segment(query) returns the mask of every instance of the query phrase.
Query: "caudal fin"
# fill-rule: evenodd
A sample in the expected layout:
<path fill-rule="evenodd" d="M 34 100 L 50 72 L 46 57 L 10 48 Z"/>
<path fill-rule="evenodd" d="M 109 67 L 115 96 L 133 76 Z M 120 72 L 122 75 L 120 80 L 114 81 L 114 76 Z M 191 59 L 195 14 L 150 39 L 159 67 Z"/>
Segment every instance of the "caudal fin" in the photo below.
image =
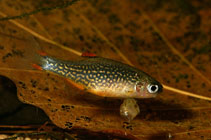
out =
<path fill-rule="evenodd" d="M 38 40 L 35 40 L 37 39 L 31 36 L 27 39 L 26 43 L 27 45 L 23 48 L 22 52 L 23 50 L 23 58 L 19 60 L 19 66 L 15 68 L 22 69 L 33 69 L 42 70 L 42 65 L 44 62 L 45 61 L 44 56 L 48 55 L 42 50 L 42 49 L 38 42 Z"/>

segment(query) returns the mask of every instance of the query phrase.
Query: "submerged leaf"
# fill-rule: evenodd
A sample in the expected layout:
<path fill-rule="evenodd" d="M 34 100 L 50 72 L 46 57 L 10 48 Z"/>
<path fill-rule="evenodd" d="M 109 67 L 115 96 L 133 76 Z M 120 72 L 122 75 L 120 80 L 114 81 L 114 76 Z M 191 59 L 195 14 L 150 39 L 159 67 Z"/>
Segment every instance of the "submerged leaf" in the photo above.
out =
<path fill-rule="evenodd" d="M 142 139 L 172 138 L 179 139 L 192 139 L 202 137 L 205 139 L 210 137 L 210 102 L 180 95 L 165 90 L 156 99 L 150 99 L 138 100 L 137 103 L 140 108 L 140 113 L 133 121 L 129 122 L 122 118 L 119 113 L 119 108 L 123 101 L 119 99 L 103 98 L 87 93 L 76 88 L 63 78 L 53 74 L 42 71 L 33 70 L 31 66 L 31 62 L 36 52 L 33 44 L 28 40 L 32 34 L 40 39 L 38 45 L 50 56 L 65 60 L 71 60 L 82 59 L 76 56 L 82 52 L 90 52 L 100 56 L 109 58 L 124 62 L 130 62 L 138 68 L 148 73 L 166 85 L 196 93 L 201 95 L 210 97 L 210 85 L 195 72 L 192 67 L 182 60 L 181 56 L 187 59 L 194 68 L 195 68 L 210 81 L 211 76 L 210 55 L 209 51 L 210 41 L 210 18 L 206 15 L 210 7 L 206 6 L 209 0 L 201 3 L 194 1 L 162 1 L 158 2 L 154 1 L 111 1 L 100 1 L 91 0 L 87 1 L 80 1 L 74 5 L 68 8 L 41 13 L 20 20 L 0 22 L 0 74 L 5 76 L 14 81 L 18 89 L 18 96 L 21 101 L 38 107 L 44 110 L 54 124 L 60 127 L 69 129 L 76 128 L 88 129 L 92 131 L 115 133 L 124 136 L 130 134 Z M 49 4 L 43 1 L 18 1 L 13 2 L 12 1 L 0 1 L 0 12 L 9 15 L 17 15 Z M 183 55 L 175 54 L 161 35 L 162 34 L 173 47 Z M 68 49 L 60 48 L 62 45 L 75 50 L 80 53 L 67 52 Z M 53 45 L 45 43 L 43 37 L 48 38 Z M 55 0 L 51 3 L 57 5 L 60 2 Z M 160 30 L 155 30 L 154 26 Z"/>

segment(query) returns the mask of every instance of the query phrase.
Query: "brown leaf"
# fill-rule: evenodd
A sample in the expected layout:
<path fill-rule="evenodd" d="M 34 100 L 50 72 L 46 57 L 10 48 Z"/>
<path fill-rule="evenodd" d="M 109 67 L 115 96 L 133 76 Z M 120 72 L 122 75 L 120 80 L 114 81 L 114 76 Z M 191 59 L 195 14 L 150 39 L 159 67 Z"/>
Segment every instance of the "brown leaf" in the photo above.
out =
<path fill-rule="evenodd" d="M 42 71 L 31 70 L 30 65 L 31 56 L 34 52 L 33 43 L 29 42 L 32 31 L 26 30 L 26 27 L 34 31 L 43 37 L 47 38 L 58 43 L 53 45 L 48 44 L 42 41 L 38 41 L 41 48 L 51 56 L 56 57 L 60 59 L 71 60 L 79 59 L 77 55 L 58 47 L 62 45 L 66 46 L 79 52 L 89 51 L 103 57 L 110 58 L 124 62 L 130 63 L 148 73 L 166 85 L 210 97 L 211 93 L 210 84 L 206 81 L 211 81 L 210 48 L 210 26 L 211 22 L 207 15 L 209 10 L 208 4 L 208 0 L 201 3 L 194 1 L 140 1 L 91 1 L 81 1 L 76 4 L 65 9 L 60 9 L 34 15 L 22 20 L 15 20 L 25 28 L 20 28 L 12 22 L 6 21 L 0 23 L 0 66 L 0 74 L 6 76 L 14 81 L 18 89 L 18 96 L 21 101 L 42 108 L 56 125 L 62 128 L 84 128 L 94 131 L 98 131 L 114 133 L 121 132 L 126 132 L 142 139 L 152 139 L 172 137 L 176 139 L 194 139 L 202 137 L 205 139 L 211 138 L 210 133 L 211 129 L 210 124 L 211 113 L 210 102 L 176 94 L 165 90 L 157 99 L 138 100 L 140 108 L 140 115 L 130 123 L 121 118 L 119 114 L 119 107 L 122 101 L 118 99 L 106 99 L 89 94 L 79 90 L 72 86 L 63 78 L 53 74 Z M 55 5 L 59 1 L 54 1 L 50 4 L 40 1 L 17 1 L 15 3 L 0 1 L 0 12 L 9 15 L 15 15 L 36 9 L 38 7 Z M 189 62 L 187 63 L 183 58 Z"/>

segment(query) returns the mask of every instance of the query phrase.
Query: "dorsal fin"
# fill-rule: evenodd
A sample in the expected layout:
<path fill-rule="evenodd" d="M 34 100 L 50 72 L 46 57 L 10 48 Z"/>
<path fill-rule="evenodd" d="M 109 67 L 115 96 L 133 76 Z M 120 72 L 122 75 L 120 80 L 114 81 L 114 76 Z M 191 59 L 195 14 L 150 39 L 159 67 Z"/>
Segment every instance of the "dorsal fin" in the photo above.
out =
<path fill-rule="evenodd" d="M 97 55 L 93 53 L 85 52 L 83 52 L 81 56 L 84 57 L 97 57 Z"/>
<path fill-rule="evenodd" d="M 47 56 L 47 53 L 43 51 L 37 51 L 37 53 L 41 56 Z"/>

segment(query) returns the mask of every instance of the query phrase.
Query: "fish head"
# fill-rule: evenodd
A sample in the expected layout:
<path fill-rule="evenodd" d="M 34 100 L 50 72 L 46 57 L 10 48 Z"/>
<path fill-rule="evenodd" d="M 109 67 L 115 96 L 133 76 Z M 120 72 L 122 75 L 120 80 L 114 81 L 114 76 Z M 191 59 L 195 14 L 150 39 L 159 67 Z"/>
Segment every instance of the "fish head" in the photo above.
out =
<path fill-rule="evenodd" d="M 161 84 L 157 81 L 151 77 L 146 77 L 148 78 L 140 78 L 136 83 L 134 88 L 136 93 L 134 94 L 136 94 L 136 98 L 152 98 L 158 96 L 156 95 L 162 92 L 162 88 L 163 88 Z"/>

